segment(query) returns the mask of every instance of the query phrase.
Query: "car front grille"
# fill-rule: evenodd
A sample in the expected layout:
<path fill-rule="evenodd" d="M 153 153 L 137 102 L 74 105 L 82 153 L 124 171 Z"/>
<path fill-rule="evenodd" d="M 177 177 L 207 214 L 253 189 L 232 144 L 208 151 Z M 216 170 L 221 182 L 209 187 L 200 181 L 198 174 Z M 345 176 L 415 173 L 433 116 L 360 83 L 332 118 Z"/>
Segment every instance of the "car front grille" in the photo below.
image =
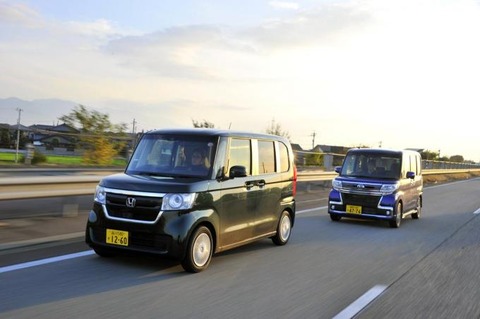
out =
<path fill-rule="evenodd" d="M 135 196 L 124 195 L 124 194 L 107 193 L 106 198 L 106 206 L 109 216 L 125 219 L 152 222 L 156 220 L 160 211 L 162 203 L 162 198 L 157 197 Z M 130 202 L 132 207 L 127 207 L 127 202 Z"/>

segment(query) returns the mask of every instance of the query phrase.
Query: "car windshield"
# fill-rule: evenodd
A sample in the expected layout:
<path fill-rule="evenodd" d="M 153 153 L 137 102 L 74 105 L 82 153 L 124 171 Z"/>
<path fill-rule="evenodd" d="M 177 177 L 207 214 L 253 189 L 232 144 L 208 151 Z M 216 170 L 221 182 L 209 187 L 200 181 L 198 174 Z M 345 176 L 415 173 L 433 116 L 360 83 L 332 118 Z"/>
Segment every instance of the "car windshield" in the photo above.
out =
<path fill-rule="evenodd" d="M 126 174 L 141 175 L 147 175 L 155 177 L 205 177 L 209 176 L 215 153 L 216 141 L 214 137 L 208 136 L 184 135 L 145 134 L 140 141 L 134 152 L 126 170 Z"/>
<path fill-rule="evenodd" d="M 363 153 L 362 153 L 349 153 L 345 159 L 340 176 L 375 178 L 387 178 L 396 179 L 400 177 L 401 156 L 396 154 Z"/>

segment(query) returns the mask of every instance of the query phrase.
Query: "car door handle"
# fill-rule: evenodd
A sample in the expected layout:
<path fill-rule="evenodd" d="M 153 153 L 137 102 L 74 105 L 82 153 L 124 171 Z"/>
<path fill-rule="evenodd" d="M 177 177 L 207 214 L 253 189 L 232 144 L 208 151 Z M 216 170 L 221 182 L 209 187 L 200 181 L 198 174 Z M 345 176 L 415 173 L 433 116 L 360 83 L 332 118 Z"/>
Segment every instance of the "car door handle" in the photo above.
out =
<path fill-rule="evenodd" d="M 247 189 L 248 190 L 255 186 L 256 185 L 255 181 L 247 181 L 246 183 L 245 181 L 245 186 Z"/>
<path fill-rule="evenodd" d="M 265 180 L 258 180 L 257 182 L 256 180 L 256 185 L 260 187 L 261 188 L 265 186 L 266 184 Z"/>

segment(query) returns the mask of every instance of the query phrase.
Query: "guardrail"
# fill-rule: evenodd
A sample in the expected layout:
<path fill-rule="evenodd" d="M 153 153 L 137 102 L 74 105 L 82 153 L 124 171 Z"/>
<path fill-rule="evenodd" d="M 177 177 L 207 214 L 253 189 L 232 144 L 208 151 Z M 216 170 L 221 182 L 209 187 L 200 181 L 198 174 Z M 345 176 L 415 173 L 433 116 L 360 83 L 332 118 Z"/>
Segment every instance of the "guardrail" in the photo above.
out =
<path fill-rule="evenodd" d="M 15 177 L 2 177 L 0 180 L 0 200 L 7 200 L 28 199 L 54 197 L 89 195 L 93 195 L 97 184 L 102 178 L 112 173 L 104 175 L 68 176 L 70 175 L 58 176 Z M 335 172 L 316 172 L 299 172 L 298 177 L 298 182 L 330 181 L 337 175 Z M 458 173 L 468 173 L 474 171 L 480 171 L 480 169 L 451 169 L 449 170 L 424 170 L 422 175 L 442 175 Z"/>

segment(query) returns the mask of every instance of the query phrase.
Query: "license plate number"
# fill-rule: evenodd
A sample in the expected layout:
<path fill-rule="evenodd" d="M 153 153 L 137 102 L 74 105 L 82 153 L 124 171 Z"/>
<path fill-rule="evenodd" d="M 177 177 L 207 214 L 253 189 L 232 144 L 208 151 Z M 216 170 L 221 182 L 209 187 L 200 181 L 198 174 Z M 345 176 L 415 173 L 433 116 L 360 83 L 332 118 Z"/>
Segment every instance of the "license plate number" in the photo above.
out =
<path fill-rule="evenodd" d="M 346 211 L 347 213 L 356 214 L 361 214 L 362 212 L 362 208 L 361 206 L 351 205 L 347 205 L 346 207 Z"/>
<path fill-rule="evenodd" d="M 107 229 L 106 232 L 106 243 L 109 244 L 124 246 L 128 246 L 128 243 L 129 235 L 128 231 L 123 231 L 111 229 Z"/>

